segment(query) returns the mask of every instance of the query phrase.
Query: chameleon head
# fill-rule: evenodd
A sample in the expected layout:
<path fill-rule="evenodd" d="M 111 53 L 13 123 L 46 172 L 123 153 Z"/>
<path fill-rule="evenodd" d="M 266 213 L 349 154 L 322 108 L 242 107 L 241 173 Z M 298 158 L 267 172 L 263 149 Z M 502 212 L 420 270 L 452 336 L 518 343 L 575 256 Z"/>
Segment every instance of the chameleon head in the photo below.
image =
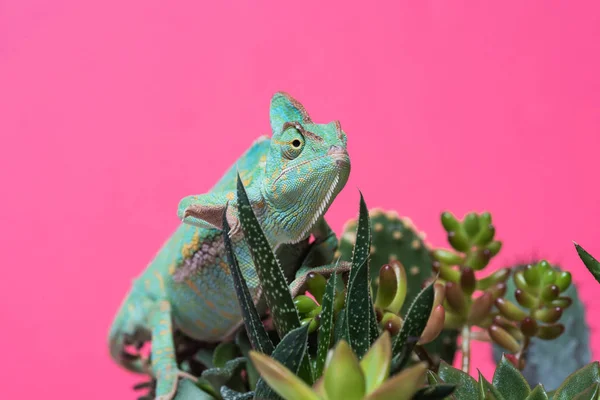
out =
<path fill-rule="evenodd" d="M 288 94 L 279 92 L 272 97 L 270 109 L 270 119 L 272 134 L 270 147 L 266 162 L 264 182 L 262 186 L 263 197 L 267 203 L 273 223 L 280 228 L 280 234 L 286 236 L 288 242 L 292 243 L 304 239 L 317 221 L 327 211 L 333 200 L 346 184 L 350 171 L 350 160 L 347 151 L 347 138 L 338 121 L 322 124 L 313 123 L 305 108 Z"/>

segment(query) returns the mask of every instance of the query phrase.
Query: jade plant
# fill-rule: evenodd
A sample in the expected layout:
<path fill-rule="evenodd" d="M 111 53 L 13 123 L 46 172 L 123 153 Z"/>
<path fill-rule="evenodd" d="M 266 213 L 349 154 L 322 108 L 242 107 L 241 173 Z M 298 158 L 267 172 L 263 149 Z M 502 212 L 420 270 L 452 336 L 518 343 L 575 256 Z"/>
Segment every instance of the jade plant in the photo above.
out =
<path fill-rule="evenodd" d="M 441 214 L 441 224 L 447 234 L 449 248 L 430 246 L 408 218 L 380 209 L 368 210 L 361 193 L 358 218 L 348 222 L 341 237 L 337 260 L 327 267 L 298 272 L 294 287 L 283 273 L 282 260 L 276 258 L 248 201 L 244 186 L 238 176 L 237 198 L 241 227 L 246 234 L 268 312 L 268 319 L 259 314 L 233 252 L 225 210 L 223 217 L 223 238 L 237 299 L 243 316 L 243 326 L 232 337 L 215 344 L 194 342 L 180 333 L 175 337 L 177 363 L 182 370 L 198 378 L 197 382 L 182 380 L 175 399 L 282 399 L 286 400 L 335 399 L 600 399 L 600 367 L 598 362 L 586 363 L 548 389 L 528 372 L 544 359 L 536 343 L 547 343 L 546 353 L 551 352 L 551 345 L 562 339 L 586 341 L 587 337 L 575 335 L 565 318 L 577 303 L 573 301 L 574 286 L 570 273 L 543 260 L 522 266 L 485 271 L 502 247 L 489 213 L 468 213 L 461 221 L 448 211 Z M 470 344 L 474 339 L 493 343 L 498 355 L 496 371 L 489 381 L 480 373 L 472 377 Z M 600 279 L 600 263 L 576 243 L 577 253 L 596 279 Z M 153 384 L 151 380 L 138 386 L 149 391 L 143 398 L 153 398 Z M 460 369 L 452 367 L 458 343 L 461 356 Z"/>

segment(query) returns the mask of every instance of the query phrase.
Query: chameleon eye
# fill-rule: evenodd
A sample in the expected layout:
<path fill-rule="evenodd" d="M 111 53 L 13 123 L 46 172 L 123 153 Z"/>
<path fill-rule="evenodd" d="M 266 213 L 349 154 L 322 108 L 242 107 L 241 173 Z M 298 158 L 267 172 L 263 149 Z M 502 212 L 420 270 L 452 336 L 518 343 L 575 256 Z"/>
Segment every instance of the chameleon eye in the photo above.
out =
<path fill-rule="evenodd" d="M 301 145 L 301 141 L 298 139 L 296 139 L 292 141 L 292 147 L 295 147 L 293 148 L 298 149 Z"/>

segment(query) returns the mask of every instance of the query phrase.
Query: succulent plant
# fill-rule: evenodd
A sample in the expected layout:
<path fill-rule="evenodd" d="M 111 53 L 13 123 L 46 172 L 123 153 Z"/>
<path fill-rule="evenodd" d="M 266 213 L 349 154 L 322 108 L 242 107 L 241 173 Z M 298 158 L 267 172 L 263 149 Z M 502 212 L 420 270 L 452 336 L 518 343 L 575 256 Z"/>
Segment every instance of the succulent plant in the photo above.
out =
<path fill-rule="evenodd" d="M 589 339 L 589 330 L 586 320 L 585 308 L 578 296 L 576 286 L 573 282 L 562 294 L 571 299 L 572 305 L 562 311 L 561 324 L 565 326 L 564 333 L 555 339 L 550 341 L 531 336 L 525 364 L 522 373 L 530 385 L 541 383 L 549 390 L 556 389 L 566 378 L 571 373 L 587 364 L 591 361 L 591 351 Z M 516 304 L 515 291 L 518 289 L 514 280 L 508 280 L 507 287 L 506 300 Z M 494 342 L 493 351 L 493 356 L 496 363 L 500 360 L 505 349 Z M 518 273 L 514 276 L 521 278 L 527 264 L 510 267 L 514 271 Z M 553 268 L 559 276 L 564 272 L 560 267 L 552 265 Z"/>
<path fill-rule="evenodd" d="M 332 399 L 365 400 L 409 400 L 425 383 L 425 376 L 428 366 L 423 362 L 413 366 L 390 378 L 389 376 L 392 358 L 392 345 L 389 333 L 386 330 L 359 361 L 359 359 L 345 340 L 339 341 L 328 356 L 322 377 L 311 387 L 274 359 L 257 352 L 251 352 L 250 357 L 262 376 L 273 389 L 285 400 L 307 400 Z"/>
<path fill-rule="evenodd" d="M 455 392 L 448 398 L 460 400 L 485 400 L 490 399 L 501 400 L 597 400 L 600 396 L 600 365 L 597 361 L 586 365 L 569 375 L 555 391 L 547 391 L 541 383 L 536 385 L 532 388 L 521 373 L 508 358 L 503 356 L 497 365 L 491 383 L 480 372 L 477 380 L 465 373 L 445 363 L 441 364 L 437 374 L 429 370 L 428 377 L 429 385 L 437 385 L 445 383 L 450 383 L 456 385 Z"/>

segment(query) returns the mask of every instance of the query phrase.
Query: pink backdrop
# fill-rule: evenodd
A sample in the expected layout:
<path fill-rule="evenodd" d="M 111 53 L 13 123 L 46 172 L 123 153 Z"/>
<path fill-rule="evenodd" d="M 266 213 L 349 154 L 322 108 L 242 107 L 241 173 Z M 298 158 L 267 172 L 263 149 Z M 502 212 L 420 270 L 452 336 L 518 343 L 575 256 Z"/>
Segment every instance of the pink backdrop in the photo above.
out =
<path fill-rule="evenodd" d="M 215 2 L 3 0 L 0 4 L 0 149 L 2 274 L 0 289 L 2 336 L 1 397 L 131 399 L 135 377 L 119 370 L 107 357 L 106 338 L 111 319 L 130 283 L 178 223 L 175 212 L 180 197 L 205 191 L 254 139 L 268 130 L 268 104 L 273 91 L 285 90 L 301 100 L 319 123 L 339 118 L 348 135 L 353 168 L 348 186 L 327 215 L 338 233 L 344 221 L 357 213 L 359 187 L 370 206 L 394 208 L 411 218 L 436 246 L 446 242 L 438 220 L 441 211 L 448 208 L 461 216 L 469 210 L 491 210 L 505 245 L 494 267 L 540 255 L 571 269 L 592 315 L 600 311 L 594 299 L 599 289 L 579 262 L 571 241 L 576 239 L 590 251 L 600 255 L 600 202 L 598 153 L 600 121 L 600 10 L 597 2 L 521 1 L 474 3 L 435 1 L 407 2 L 327 2 Z M 475 362 L 489 378 L 492 372 L 486 347 L 477 346 Z M 600 337 L 595 336 L 594 358 L 600 357 Z M 600 324 L 590 318 L 591 329 L 596 332 Z"/>

